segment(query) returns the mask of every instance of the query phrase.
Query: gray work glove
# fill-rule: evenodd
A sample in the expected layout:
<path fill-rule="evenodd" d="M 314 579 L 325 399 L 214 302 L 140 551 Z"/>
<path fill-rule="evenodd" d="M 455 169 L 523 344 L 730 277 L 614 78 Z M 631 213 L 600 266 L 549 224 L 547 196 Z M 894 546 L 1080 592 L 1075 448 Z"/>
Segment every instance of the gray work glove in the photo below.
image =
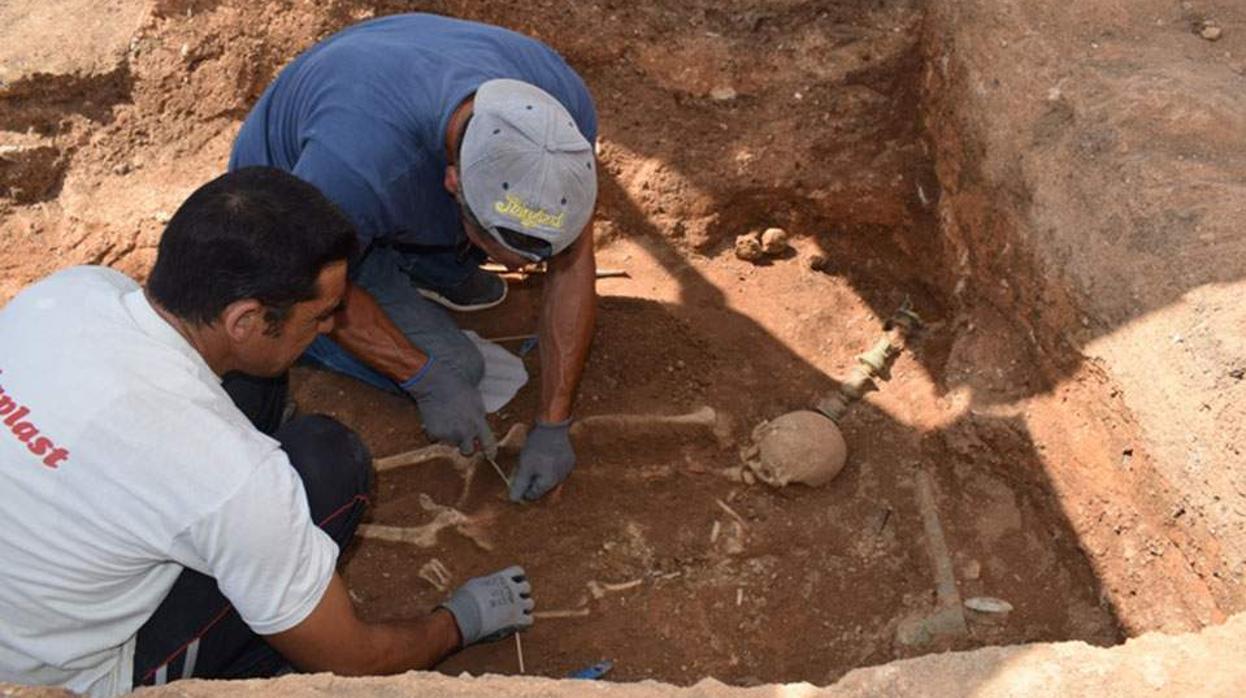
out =
<path fill-rule="evenodd" d="M 454 591 L 449 600 L 440 605 L 452 614 L 460 631 L 463 647 L 480 642 L 490 642 L 531 627 L 534 621 L 532 613 L 535 604 L 531 597 L 531 587 L 521 566 L 513 566 L 489 575 L 471 579 Z"/>
<path fill-rule="evenodd" d="M 564 480 L 574 468 L 576 460 L 569 436 L 570 419 L 560 423 L 550 424 L 538 422 L 527 438 L 520 455 L 518 468 L 512 480 L 509 492 L 511 500 L 517 502 L 523 499 L 531 501 L 538 499 Z"/>
<path fill-rule="evenodd" d="M 429 362 L 417 376 L 402 385 L 403 389 L 415 399 L 419 408 L 424 429 L 431 440 L 456 444 L 463 455 L 469 455 L 476 450 L 477 442 L 490 458 L 496 457 L 497 448 L 496 441 L 487 421 L 482 399 L 478 389 L 469 383 L 449 364 L 429 357 Z"/>

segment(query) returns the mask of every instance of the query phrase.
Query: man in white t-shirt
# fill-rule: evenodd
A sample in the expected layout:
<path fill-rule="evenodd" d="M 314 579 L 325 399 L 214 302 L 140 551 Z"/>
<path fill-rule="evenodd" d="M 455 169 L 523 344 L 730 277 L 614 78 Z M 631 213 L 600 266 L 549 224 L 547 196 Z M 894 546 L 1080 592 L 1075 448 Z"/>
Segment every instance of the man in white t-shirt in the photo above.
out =
<path fill-rule="evenodd" d="M 189 677 L 226 678 L 271 675 L 286 668 L 354 674 L 388 673 L 428 667 L 462 646 L 524 629 L 532 624 L 530 587 L 518 566 L 469 581 L 435 612 L 417 620 L 367 624 L 358 619 L 335 565 L 365 509 L 371 482 L 370 455 L 355 433 L 328 417 L 312 415 L 283 421 L 286 370 L 316 336 L 330 329 L 346 295 L 346 263 L 356 239 L 349 223 L 312 186 L 274 169 L 252 168 L 220 177 L 194 192 L 168 224 L 146 290 L 119 272 L 97 267 L 68 268 L 30 286 L 0 310 L 0 595 L 0 681 L 57 685 L 99 696 L 119 695 L 136 686 Z"/>

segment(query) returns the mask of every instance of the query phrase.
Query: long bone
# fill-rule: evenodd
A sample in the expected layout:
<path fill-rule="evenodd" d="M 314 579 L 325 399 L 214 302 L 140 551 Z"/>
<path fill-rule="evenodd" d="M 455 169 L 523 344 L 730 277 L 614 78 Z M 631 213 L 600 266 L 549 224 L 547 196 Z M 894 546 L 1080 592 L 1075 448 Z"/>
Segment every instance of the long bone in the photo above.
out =
<path fill-rule="evenodd" d="M 479 451 L 469 456 L 463 456 L 456 447 L 446 444 L 433 444 L 372 461 L 374 469 L 379 472 L 439 461 L 448 461 L 459 474 L 463 481 L 462 491 L 456 503 L 460 507 L 466 503 L 479 466 L 484 460 L 483 454 Z M 526 439 L 527 427 L 522 424 L 514 424 L 498 444 L 499 450 L 516 451 L 521 449 Z M 502 479 L 506 480 L 504 473 L 498 472 Z"/>
<path fill-rule="evenodd" d="M 462 456 L 457 447 L 447 444 L 434 444 L 373 460 L 374 469 L 379 472 L 441 460 L 448 460 L 460 472 L 477 467 L 483 458 L 479 452 L 468 456 Z M 527 427 L 521 423 L 512 426 L 498 444 L 500 450 L 517 450 L 521 448 L 526 439 Z"/>
<path fill-rule="evenodd" d="M 726 447 L 731 443 L 731 428 L 726 417 L 707 405 L 682 415 L 618 414 L 596 415 L 580 418 L 573 423 L 571 430 L 573 435 L 586 435 L 649 432 L 674 428 L 679 429 L 684 427 L 701 428 L 708 428 L 721 446 Z"/>
<path fill-rule="evenodd" d="M 477 530 L 473 519 L 457 509 L 436 504 L 427 494 L 420 493 L 419 498 L 420 507 L 426 511 L 435 513 L 433 521 L 419 526 L 405 527 L 371 524 L 361 524 L 356 533 L 362 538 L 409 544 L 424 548 L 434 547 L 441 530 L 452 528 L 474 542 L 479 547 L 485 550 L 492 550 L 492 543 Z"/>

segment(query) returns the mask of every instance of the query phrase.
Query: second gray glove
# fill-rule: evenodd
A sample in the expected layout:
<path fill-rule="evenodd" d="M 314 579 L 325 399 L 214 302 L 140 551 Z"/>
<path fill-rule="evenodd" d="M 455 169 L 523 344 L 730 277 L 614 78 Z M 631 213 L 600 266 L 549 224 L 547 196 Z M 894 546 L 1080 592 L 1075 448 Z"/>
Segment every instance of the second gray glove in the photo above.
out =
<path fill-rule="evenodd" d="M 430 356 L 426 365 L 416 377 L 401 386 L 416 400 L 425 431 L 431 440 L 451 443 L 457 446 L 463 455 L 469 455 L 475 451 L 477 443 L 489 457 L 495 457 L 497 450 L 496 441 L 487 421 L 482 399 L 478 389 L 469 383 L 449 364 Z"/>
<path fill-rule="evenodd" d="M 513 566 L 489 575 L 473 578 L 454 591 L 450 599 L 442 604 L 454 617 L 460 631 L 463 646 L 500 639 L 513 633 L 530 627 L 534 621 L 532 613 L 535 603 L 531 597 L 531 587 L 521 566 Z"/>

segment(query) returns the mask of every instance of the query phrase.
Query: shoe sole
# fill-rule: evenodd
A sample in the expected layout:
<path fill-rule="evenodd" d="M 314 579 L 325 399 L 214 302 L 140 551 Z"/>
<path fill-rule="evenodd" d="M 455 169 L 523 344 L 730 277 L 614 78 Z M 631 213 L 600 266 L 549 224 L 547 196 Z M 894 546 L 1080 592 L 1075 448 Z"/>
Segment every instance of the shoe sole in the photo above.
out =
<path fill-rule="evenodd" d="M 416 289 L 422 296 L 451 310 L 462 312 L 476 312 L 494 307 L 502 303 L 508 297 L 508 285 L 503 284 L 503 292 L 498 299 L 486 303 L 471 305 L 461 305 L 456 303 L 436 292 L 428 289 L 420 288 Z"/>

